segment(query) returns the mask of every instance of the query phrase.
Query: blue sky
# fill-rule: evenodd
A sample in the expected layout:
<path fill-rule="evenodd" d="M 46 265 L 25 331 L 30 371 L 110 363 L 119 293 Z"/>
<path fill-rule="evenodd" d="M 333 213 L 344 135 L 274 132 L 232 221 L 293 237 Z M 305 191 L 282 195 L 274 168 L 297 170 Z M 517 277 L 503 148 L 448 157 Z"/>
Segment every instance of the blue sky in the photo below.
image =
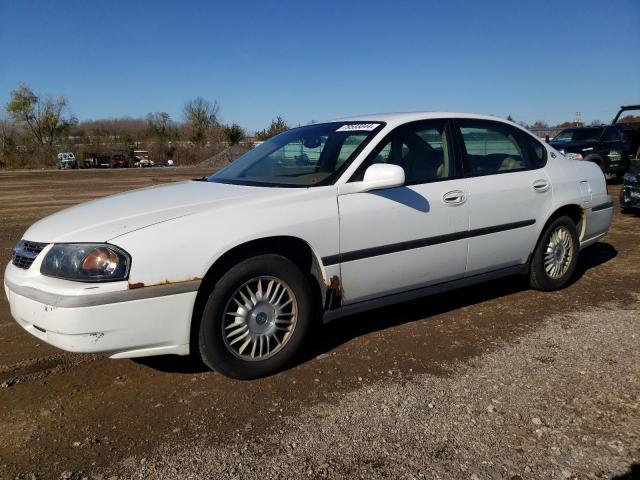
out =
<path fill-rule="evenodd" d="M 154 111 L 166 111 L 179 120 L 184 102 L 199 95 L 220 102 L 221 119 L 253 129 L 263 128 L 275 115 L 282 115 L 291 125 L 353 114 L 389 111 L 450 110 L 514 116 L 518 120 L 556 122 L 571 119 L 580 110 L 585 120 L 609 121 L 621 103 L 640 102 L 640 0 L 530 2 L 506 1 L 268 1 L 59 1 L 0 0 L 0 102 L 6 105 L 10 92 L 23 82 L 41 94 L 66 95 L 73 113 L 81 120 L 125 116 L 139 117 Z"/>

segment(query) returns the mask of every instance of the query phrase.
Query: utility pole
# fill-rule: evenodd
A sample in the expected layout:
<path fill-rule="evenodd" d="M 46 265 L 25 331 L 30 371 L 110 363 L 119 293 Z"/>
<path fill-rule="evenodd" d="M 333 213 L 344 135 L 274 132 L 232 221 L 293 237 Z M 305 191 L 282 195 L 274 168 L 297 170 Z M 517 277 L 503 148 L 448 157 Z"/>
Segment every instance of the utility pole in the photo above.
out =
<path fill-rule="evenodd" d="M 576 112 L 575 125 L 577 127 L 581 126 L 582 124 L 581 116 L 581 112 Z"/>

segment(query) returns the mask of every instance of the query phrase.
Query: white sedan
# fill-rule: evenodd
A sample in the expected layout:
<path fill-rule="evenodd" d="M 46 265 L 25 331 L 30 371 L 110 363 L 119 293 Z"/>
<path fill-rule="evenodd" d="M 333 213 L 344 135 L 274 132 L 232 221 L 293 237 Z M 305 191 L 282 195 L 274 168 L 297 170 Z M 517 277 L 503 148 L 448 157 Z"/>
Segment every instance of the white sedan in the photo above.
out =
<path fill-rule="evenodd" d="M 210 367 L 234 378 L 251 378 L 277 371 L 301 348 L 314 323 L 508 275 L 527 274 L 531 287 L 551 291 L 565 286 L 573 274 L 580 250 L 606 235 L 612 219 L 612 205 L 601 170 L 594 163 L 570 161 L 514 123 L 487 116 L 450 113 L 413 113 L 364 116 L 295 128 L 266 141 L 211 177 L 134 191 L 86 203 L 49 216 L 30 227 L 16 247 L 5 274 L 5 287 L 14 318 L 33 336 L 68 351 L 100 353 L 115 358 L 168 354 L 197 355 Z"/>

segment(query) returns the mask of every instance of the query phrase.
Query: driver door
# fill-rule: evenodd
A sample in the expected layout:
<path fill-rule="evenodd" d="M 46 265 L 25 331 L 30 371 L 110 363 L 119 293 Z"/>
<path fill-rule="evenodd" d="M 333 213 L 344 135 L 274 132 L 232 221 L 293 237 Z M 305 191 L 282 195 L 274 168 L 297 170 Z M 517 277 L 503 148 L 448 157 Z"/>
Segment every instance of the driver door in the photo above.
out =
<path fill-rule="evenodd" d="M 405 171 L 406 183 L 400 187 L 367 192 L 339 195 L 341 269 L 343 301 L 347 304 L 461 278 L 465 273 L 467 254 L 468 207 L 461 177 L 461 168 L 454 153 L 448 120 L 431 120 L 417 122 L 400 127 L 389 134 L 363 163 L 350 181 L 361 180 L 367 167 L 374 163 L 392 163 L 402 166 Z"/>

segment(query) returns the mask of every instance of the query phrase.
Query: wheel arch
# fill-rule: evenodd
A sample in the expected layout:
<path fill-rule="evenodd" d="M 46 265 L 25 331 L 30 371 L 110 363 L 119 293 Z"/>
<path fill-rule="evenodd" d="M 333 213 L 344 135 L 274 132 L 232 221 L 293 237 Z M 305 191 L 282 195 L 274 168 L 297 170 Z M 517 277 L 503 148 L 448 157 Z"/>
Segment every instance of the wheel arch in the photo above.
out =
<path fill-rule="evenodd" d="M 538 237 L 529 256 L 528 262 L 529 264 L 548 226 L 556 219 L 565 215 L 572 219 L 575 224 L 578 235 L 578 240 L 581 241 L 586 230 L 586 212 L 584 208 L 575 203 L 569 203 L 558 207 L 549 215 L 538 233 Z"/>
<path fill-rule="evenodd" d="M 569 203 L 557 208 L 549 216 L 539 233 L 539 237 L 541 237 L 548 225 L 558 217 L 565 215 L 572 219 L 576 226 L 576 229 L 578 233 L 579 240 L 582 240 L 586 225 L 586 212 L 584 208 L 575 203 Z"/>
<path fill-rule="evenodd" d="M 197 350 L 192 347 L 197 344 L 200 321 L 209 293 L 224 273 L 238 263 L 252 257 L 265 254 L 277 254 L 289 259 L 300 268 L 303 274 L 308 278 L 314 294 L 314 300 L 320 308 L 332 289 L 334 282 L 327 279 L 325 269 L 320 257 L 308 242 L 298 237 L 282 235 L 266 237 L 251 240 L 232 247 L 214 261 L 203 278 L 197 293 L 192 314 L 190 333 L 191 352 L 196 354 Z"/>

